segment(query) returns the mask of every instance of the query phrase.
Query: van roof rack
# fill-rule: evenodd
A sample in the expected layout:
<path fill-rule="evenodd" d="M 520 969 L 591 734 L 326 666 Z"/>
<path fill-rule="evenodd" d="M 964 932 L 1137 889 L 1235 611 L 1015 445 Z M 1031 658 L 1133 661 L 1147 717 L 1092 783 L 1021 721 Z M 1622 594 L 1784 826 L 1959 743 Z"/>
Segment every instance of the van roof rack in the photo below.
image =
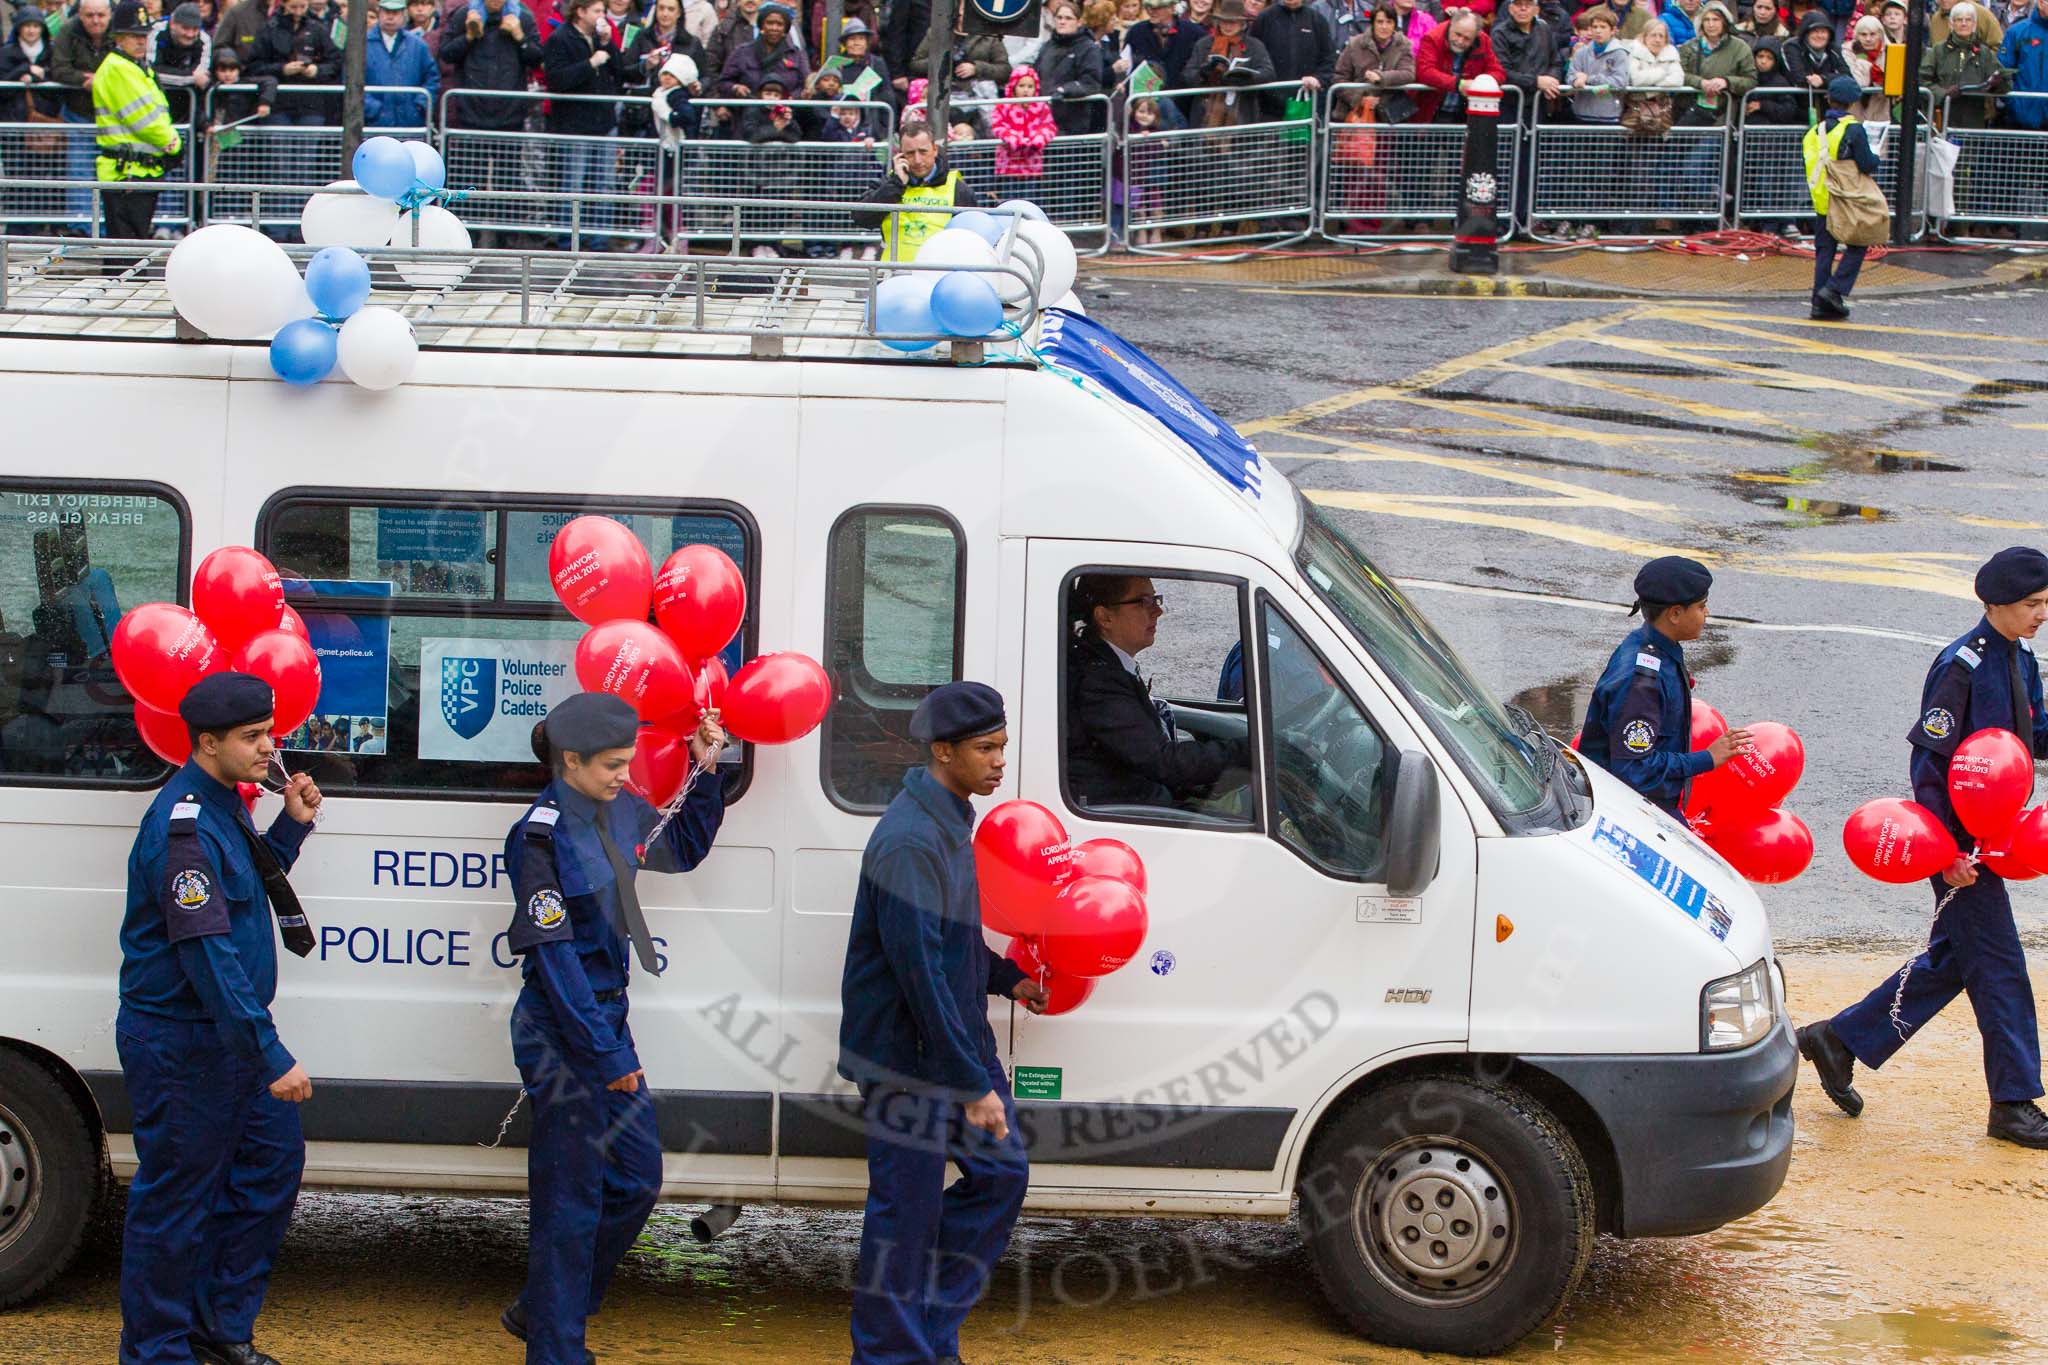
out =
<path fill-rule="evenodd" d="M 372 304 L 396 308 L 412 322 L 423 346 L 487 350 L 815 359 L 868 359 L 1032 362 L 1029 348 L 1015 341 L 942 338 L 934 350 L 910 354 L 879 347 L 870 300 L 881 277 L 916 267 L 884 262 L 490 250 L 456 252 L 362 249 L 373 270 Z M 163 279 L 173 244 L 0 236 L 0 334 L 132 340 L 205 340 L 176 316 Z M 1028 337 L 1038 323 L 1035 284 L 1009 312 L 1007 326 Z M 978 271 L 1011 284 L 1028 269 Z M 316 249 L 293 245 L 285 249 L 301 265 Z"/>

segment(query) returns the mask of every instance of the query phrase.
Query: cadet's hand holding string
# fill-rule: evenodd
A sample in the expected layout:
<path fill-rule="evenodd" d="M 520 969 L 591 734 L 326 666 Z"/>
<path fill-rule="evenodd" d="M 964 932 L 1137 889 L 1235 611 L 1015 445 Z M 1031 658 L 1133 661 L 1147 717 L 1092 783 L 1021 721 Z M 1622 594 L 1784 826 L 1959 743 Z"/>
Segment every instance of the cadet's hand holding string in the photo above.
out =
<path fill-rule="evenodd" d="M 1709 745 L 1707 751 L 1712 757 L 1714 766 L 1718 768 L 1740 753 L 1746 752 L 1753 747 L 1753 739 L 1750 732 L 1741 728 L 1734 728 L 1725 732 Z"/>
<path fill-rule="evenodd" d="M 317 786 L 308 774 L 300 773 L 292 776 L 282 792 L 286 813 L 295 821 L 301 824 L 313 824 L 323 798 Z"/>
<path fill-rule="evenodd" d="M 700 770 L 708 774 L 714 770 L 720 753 L 726 741 L 726 736 L 719 719 L 719 712 L 715 707 L 704 712 L 699 725 L 690 740 L 690 751 Z"/>

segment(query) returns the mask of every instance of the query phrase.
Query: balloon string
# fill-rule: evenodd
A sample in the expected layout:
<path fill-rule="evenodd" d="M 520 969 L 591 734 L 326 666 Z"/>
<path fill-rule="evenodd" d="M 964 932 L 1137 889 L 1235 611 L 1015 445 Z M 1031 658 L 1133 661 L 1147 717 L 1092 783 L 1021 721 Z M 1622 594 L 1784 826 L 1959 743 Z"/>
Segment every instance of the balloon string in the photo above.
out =
<path fill-rule="evenodd" d="M 468 197 L 468 191 L 460 189 L 436 189 L 423 186 L 416 186 L 403 194 L 395 201 L 402 212 L 414 212 L 424 205 L 434 203 L 448 208 L 460 203 Z"/>
<path fill-rule="evenodd" d="M 1891 1023 L 1902 1042 L 1908 1038 L 1910 1031 L 1902 1017 L 1905 989 L 1918 955 L 1907 959 L 1898 976 L 1898 982 L 1888 1013 Z M 1938 903 L 1930 922 L 1926 951 L 1931 955 L 1934 934 L 1941 914 L 1962 888 L 1951 886 Z M 1968 863 L 1974 867 L 1979 861 L 1979 852 L 1974 850 L 1967 857 Z"/>
<path fill-rule="evenodd" d="M 680 811 L 685 799 L 694 786 L 701 767 L 693 757 L 689 763 L 683 783 L 672 799 L 663 809 L 657 822 L 642 841 L 643 857 L 644 850 L 652 847 L 665 829 Z"/>

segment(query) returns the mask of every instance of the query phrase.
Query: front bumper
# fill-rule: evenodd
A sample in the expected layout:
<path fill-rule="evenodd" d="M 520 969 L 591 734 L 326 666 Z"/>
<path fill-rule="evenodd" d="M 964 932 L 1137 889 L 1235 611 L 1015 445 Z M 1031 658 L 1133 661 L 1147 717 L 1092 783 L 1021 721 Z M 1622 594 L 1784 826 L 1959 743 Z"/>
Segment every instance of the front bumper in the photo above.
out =
<path fill-rule="evenodd" d="M 1781 1187 L 1788 1171 L 1793 1134 L 1791 1099 L 1800 1061 L 1789 1021 L 1783 1014 L 1772 1034 L 1748 1048 L 1726 1053 L 1522 1057 L 1517 1059 L 1570 1087 L 1604 1123 L 1613 1148 L 1620 1187 L 1619 1231 L 1626 1237 L 1689 1235 L 1709 1231 L 1765 1205 Z"/>

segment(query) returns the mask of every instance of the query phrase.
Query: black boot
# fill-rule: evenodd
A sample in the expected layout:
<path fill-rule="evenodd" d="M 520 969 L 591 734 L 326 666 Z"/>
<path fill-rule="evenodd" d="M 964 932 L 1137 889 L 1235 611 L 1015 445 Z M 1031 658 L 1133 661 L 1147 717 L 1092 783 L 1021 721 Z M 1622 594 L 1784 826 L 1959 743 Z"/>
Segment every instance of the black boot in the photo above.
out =
<path fill-rule="evenodd" d="M 516 1300 L 501 1313 L 501 1326 L 511 1335 L 522 1342 L 528 1340 L 528 1328 L 526 1315 L 522 1300 Z M 584 1355 L 585 1365 L 596 1365 L 597 1358 L 593 1352 L 586 1348 Z"/>
<path fill-rule="evenodd" d="M 1825 311 L 1826 316 L 1833 319 L 1846 319 L 1850 314 L 1850 307 L 1844 296 L 1830 286 L 1822 286 L 1815 294 L 1816 306 Z"/>
<path fill-rule="evenodd" d="M 1848 1116 L 1856 1117 L 1863 1111 L 1864 1101 L 1852 1084 L 1854 1057 L 1838 1037 L 1829 1021 L 1823 1020 L 1799 1029 L 1796 1034 L 1800 1053 L 1815 1066 L 1823 1092 Z"/>
<path fill-rule="evenodd" d="M 2028 1148 L 2048 1150 L 2048 1117 L 2034 1102 L 2028 1101 L 1992 1102 L 1987 1123 L 1987 1136 Z"/>
<path fill-rule="evenodd" d="M 1834 315 L 1823 305 L 1818 289 L 1810 297 L 1810 308 L 1809 317 L 1813 320 L 1834 320 Z"/>
<path fill-rule="evenodd" d="M 189 1344 L 197 1361 L 204 1365 L 280 1365 L 275 1359 L 257 1349 L 250 1342 L 227 1344 L 193 1340 Z"/>

